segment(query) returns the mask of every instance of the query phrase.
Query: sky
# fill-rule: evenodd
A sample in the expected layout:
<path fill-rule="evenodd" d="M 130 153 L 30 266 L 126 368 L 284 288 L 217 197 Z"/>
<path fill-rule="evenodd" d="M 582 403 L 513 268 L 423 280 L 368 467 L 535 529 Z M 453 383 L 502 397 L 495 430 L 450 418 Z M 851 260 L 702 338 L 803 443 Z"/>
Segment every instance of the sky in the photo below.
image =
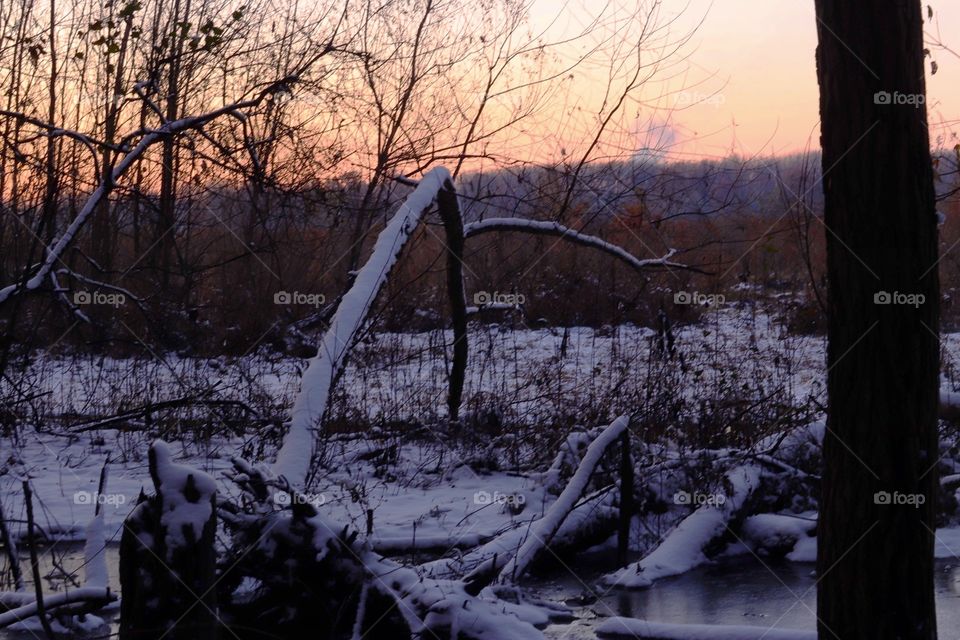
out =
<path fill-rule="evenodd" d="M 818 146 L 818 91 L 815 66 L 817 32 L 813 0 L 663 0 L 663 20 L 678 16 L 669 29 L 676 36 L 694 32 L 684 51 L 685 58 L 666 73 L 670 80 L 652 84 L 642 104 L 631 105 L 636 130 L 655 131 L 656 141 L 668 145 L 674 158 L 787 154 Z M 944 134 L 943 145 L 951 147 L 959 141 L 950 137 L 960 122 L 960 3 L 955 0 L 930 0 L 935 20 L 925 23 L 928 45 L 938 66 L 937 74 L 930 75 L 930 58 L 927 62 L 928 113 L 933 138 Z M 558 32 L 577 29 L 589 4 L 574 7 L 558 0 L 534 0 L 533 25 L 546 25 L 562 9 L 566 15 L 552 26 Z M 958 54 L 936 48 L 928 39 L 937 35 Z"/>

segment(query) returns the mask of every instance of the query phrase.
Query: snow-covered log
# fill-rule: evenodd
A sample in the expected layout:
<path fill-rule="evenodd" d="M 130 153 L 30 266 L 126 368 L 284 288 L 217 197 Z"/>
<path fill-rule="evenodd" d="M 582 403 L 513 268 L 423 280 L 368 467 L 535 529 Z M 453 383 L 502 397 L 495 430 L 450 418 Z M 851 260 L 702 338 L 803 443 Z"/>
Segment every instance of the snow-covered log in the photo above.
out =
<path fill-rule="evenodd" d="M 490 218 L 485 220 L 464 225 L 464 235 L 466 239 L 486 233 L 505 231 L 555 236 L 582 246 L 590 247 L 604 252 L 624 262 L 637 271 L 644 272 L 653 269 L 676 269 L 700 272 L 697 268 L 670 260 L 676 252 L 673 248 L 660 258 L 644 259 L 637 258 L 623 248 L 595 236 L 583 233 L 555 222 L 531 220 L 520 218 Z"/>
<path fill-rule="evenodd" d="M 293 407 L 289 429 L 278 454 L 274 469 L 275 475 L 285 477 L 292 487 L 302 487 L 307 477 L 314 448 L 314 436 L 326 410 L 332 384 L 343 366 L 350 349 L 390 271 L 420 220 L 422 214 L 431 204 L 450 176 L 446 169 L 438 167 L 427 173 L 379 235 L 369 259 L 357 274 L 352 286 L 343 297 L 315 357 L 311 361 L 302 378 L 300 390 Z"/>
<path fill-rule="evenodd" d="M 90 605 L 91 609 L 97 609 L 116 600 L 117 596 L 107 588 L 91 587 L 85 587 L 59 593 L 46 595 L 43 600 L 44 609 L 48 614 L 65 605 L 85 604 Z M 0 629 L 28 619 L 38 614 L 38 606 L 35 598 L 0 614 Z"/>
<path fill-rule="evenodd" d="M 85 586 L 107 588 L 109 584 L 106 555 L 106 537 L 104 512 L 98 499 L 96 503 L 94 516 L 85 528 L 84 559 Z M 97 496 L 101 496 L 105 494 L 108 477 L 108 463 L 105 463 L 101 470 Z"/>
<path fill-rule="evenodd" d="M 794 514 L 787 515 L 783 514 L 765 513 L 750 516 L 745 519 L 742 528 L 742 540 L 753 548 L 754 552 L 762 555 L 778 557 L 783 556 L 792 561 L 811 562 L 816 561 L 816 538 L 817 514 L 812 512 L 800 515 Z"/>
<path fill-rule="evenodd" d="M 464 581 L 473 586 L 471 591 L 481 588 L 496 578 L 497 572 L 521 545 L 527 536 L 527 523 L 521 523 L 482 545 L 465 553 L 430 561 L 420 565 L 419 570 L 429 577 L 451 579 L 467 576 Z M 586 548 L 609 538 L 616 526 L 618 514 L 613 486 L 585 498 L 570 512 L 551 542 L 551 549 L 559 555 L 569 550 Z"/>
<path fill-rule="evenodd" d="M 508 531 L 466 555 L 434 561 L 421 567 L 429 576 L 466 576 L 464 580 L 468 586 L 468 592 L 476 594 L 497 578 L 502 583 L 508 583 L 522 576 L 544 548 L 562 541 L 564 546 L 578 539 L 593 539 L 599 531 L 607 535 L 616 522 L 616 509 L 609 504 L 611 499 L 609 490 L 587 497 L 583 496 L 592 475 L 604 453 L 626 430 L 629 424 L 628 416 L 621 416 L 601 431 L 583 452 L 571 451 L 577 457 L 578 466 L 570 481 L 542 518 Z M 587 436 L 582 431 L 568 437 L 567 444 L 571 449 L 579 449 L 578 444 Z M 562 462 L 556 462 L 544 476 L 556 480 L 561 472 Z"/>
<path fill-rule="evenodd" d="M 440 580 L 422 577 L 418 572 L 369 552 L 363 555 L 363 565 L 371 576 L 371 587 L 393 599 L 415 638 L 445 638 L 463 640 L 507 639 L 512 640 L 542 640 L 543 636 L 539 629 L 556 620 L 569 618 L 569 611 L 554 607 L 545 607 L 540 603 L 524 601 L 517 593 L 514 602 L 503 600 L 490 586 L 475 594 L 471 593 L 464 582 L 457 580 Z"/>
<path fill-rule="evenodd" d="M 817 640 L 816 631 L 805 631 L 742 625 L 669 624 L 624 617 L 610 617 L 596 628 L 597 637 L 605 639 L 669 640 Z"/>
<path fill-rule="evenodd" d="M 731 490 L 722 502 L 717 500 L 699 507 L 679 523 L 654 550 L 641 560 L 604 577 L 604 582 L 612 586 L 630 588 L 649 587 L 656 579 L 681 574 L 709 560 L 704 550 L 713 541 L 723 536 L 730 521 L 739 515 L 742 508 L 759 484 L 762 470 L 752 465 L 744 465 L 733 469 L 725 475 Z"/>
<path fill-rule="evenodd" d="M 234 602 L 223 603 L 235 621 L 248 629 L 262 628 L 279 637 L 309 637 L 321 640 L 346 637 L 403 638 L 542 640 L 539 628 L 569 615 L 569 611 L 523 600 L 522 595 L 507 599 L 492 588 L 473 594 L 461 580 L 432 578 L 377 554 L 357 532 L 333 523 L 307 501 L 292 499 L 279 504 L 271 497 L 286 484 L 266 469 L 236 459 L 234 479 L 243 490 L 246 498 L 240 505 L 221 505 L 224 523 L 232 535 L 231 548 L 223 561 L 228 570 L 222 583 L 225 591 L 234 594 Z"/>
<path fill-rule="evenodd" d="M 513 582 L 522 576 L 538 554 L 549 544 L 565 519 L 581 498 L 597 465 L 610 446 L 616 442 L 629 426 L 629 416 L 623 415 L 614 420 L 589 446 L 577 470 L 556 501 L 552 504 L 543 517 L 530 524 L 527 537 L 515 555 L 505 564 L 498 577 L 500 584 Z"/>

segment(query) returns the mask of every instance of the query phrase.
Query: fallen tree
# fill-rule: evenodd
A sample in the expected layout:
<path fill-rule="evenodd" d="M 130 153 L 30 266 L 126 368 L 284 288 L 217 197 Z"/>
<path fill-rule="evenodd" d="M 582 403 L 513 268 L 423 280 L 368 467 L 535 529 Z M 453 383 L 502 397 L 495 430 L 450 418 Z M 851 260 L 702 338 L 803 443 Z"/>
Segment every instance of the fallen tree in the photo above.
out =
<path fill-rule="evenodd" d="M 505 600 L 499 591 L 489 587 L 473 594 L 462 580 L 433 578 L 375 553 L 357 531 L 336 525 L 267 468 L 234 459 L 233 481 L 244 491 L 240 502 L 222 502 L 219 508 L 232 540 L 223 562 L 221 599 L 232 620 L 249 629 L 265 629 L 285 637 L 341 638 L 346 636 L 380 638 L 437 638 L 539 640 L 543 637 L 538 629 L 555 619 L 570 618 L 566 608 L 525 601 L 518 593 Z M 291 492 L 290 500 L 275 500 L 277 492 Z"/>
<path fill-rule="evenodd" d="M 729 494 L 721 500 L 719 496 L 711 503 L 702 505 L 680 522 L 655 549 L 641 560 L 605 577 L 605 582 L 612 586 L 633 588 L 650 586 L 657 579 L 683 573 L 707 561 L 708 557 L 705 550 L 714 542 L 725 535 L 732 520 L 743 517 L 743 508 L 760 482 L 761 472 L 757 466 L 743 465 L 724 474 L 730 489 Z"/>
<path fill-rule="evenodd" d="M 512 583 L 519 579 L 538 555 L 549 545 L 563 523 L 585 492 L 594 470 L 609 447 L 619 440 L 621 436 L 629 427 L 629 417 L 625 415 L 617 418 L 590 444 L 576 472 L 557 499 L 550 507 L 544 517 L 533 522 L 529 525 L 526 538 L 512 558 L 500 560 L 503 564 L 497 579 L 499 583 Z M 499 564 L 494 560 L 493 567 Z"/>
<path fill-rule="evenodd" d="M 31 597 L 20 601 L 16 607 L 0 613 L 0 628 L 4 628 L 36 616 L 40 611 L 41 605 L 46 614 L 56 614 L 58 610 L 68 606 L 81 604 L 86 611 L 95 611 L 112 602 L 117 601 L 117 596 L 107 588 L 93 587 L 85 587 L 63 592 L 45 595 L 41 603 Z M 14 604 L 18 599 L 9 596 L 20 594 L 6 594 L 0 601 L 9 604 Z M 70 613 L 77 613 L 76 609 Z"/>
<path fill-rule="evenodd" d="M 469 310 L 465 303 L 462 271 L 464 243 L 469 237 L 495 231 L 513 231 L 552 235 L 581 245 L 598 249 L 624 262 L 635 270 L 664 269 L 699 270 L 670 260 L 676 251 L 670 250 L 664 257 L 640 260 L 622 248 L 598 238 L 556 223 L 521 219 L 496 218 L 464 225 L 451 176 L 445 168 L 437 167 L 426 174 L 419 182 L 403 179 L 403 183 L 417 186 L 379 235 L 370 256 L 339 303 L 315 357 L 310 361 L 294 404 L 288 429 L 277 456 L 273 472 L 284 477 L 295 487 L 303 487 L 308 477 L 318 434 L 322 426 L 332 388 L 342 371 L 350 351 L 365 322 L 373 304 L 423 215 L 434 202 L 438 203 L 446 232 L 447 286 L 453 319 L 453 360 L 449 377 L 448 416 L 451 422 L 457 421 L 468 356 L 466 321 Z"/>
<path fill-rule="evenodd" d="M 292 486 L 302 488 L 306 482 L 315 446 L 315 434 L 321 425 L 328 403 L 332 385 L 339 376 L 355 339 L 366 320 L 367 315 L 378 294 L 386 282 L 387 277 L 424 213 L 450 176 L 446 169 L 436 168 L 424 176 L 414 192 L 402 205 L 378 237 L 371 256 L 357 274 L 351 287 L 343 297 L 331 321 L 316 355 L 310 362 L 302 377 L 300 391 L 295 401 L 288 430 L 278 454 L 274 469 L 276 475 L 285 477 Z"/>

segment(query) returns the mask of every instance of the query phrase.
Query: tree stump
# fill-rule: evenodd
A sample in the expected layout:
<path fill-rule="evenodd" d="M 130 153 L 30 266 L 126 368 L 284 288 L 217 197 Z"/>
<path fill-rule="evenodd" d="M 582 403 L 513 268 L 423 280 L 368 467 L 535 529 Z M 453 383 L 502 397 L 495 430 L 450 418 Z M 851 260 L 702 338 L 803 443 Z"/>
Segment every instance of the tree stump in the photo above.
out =
<path fill-rule="evenodd" d="M 156 440 L 149 450 L 149 468 L 156 492 L 153 496 L 140 495 L 136 506 L 124 523 L 120 549 L 121 613 L 120 640 L 191 640 L 198 638 L 217 640 L 221 624 L 217 612 L 214 539 L 216 530 L 215 480 L 207 474 L 173 463 L 166 443 Z"/>

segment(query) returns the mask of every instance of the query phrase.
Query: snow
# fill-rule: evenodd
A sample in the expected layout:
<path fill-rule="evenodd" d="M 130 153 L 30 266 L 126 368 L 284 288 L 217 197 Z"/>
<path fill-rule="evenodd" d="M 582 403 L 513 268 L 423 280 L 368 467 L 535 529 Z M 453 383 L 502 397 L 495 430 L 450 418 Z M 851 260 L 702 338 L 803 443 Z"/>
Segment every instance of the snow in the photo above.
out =
<path fill-rule="evenodd" d="M 817 632 L 740 625 L 667 624 L 623 617 L 611 617 L 596 628 L 599 638 L 631 638 L 657 640 L 817 640 Z"/>
<path fill-rule="evenodd" d="M 671 249 L 663 257 L 650 259 L 639 259 L 617 245 L 605 241 L 598 237 L 586 234 L 552 221 L 541 221 L 518 218 L 489 218 L 482 221 L 464 224 L 464 237 L 468 238 L 481 233 L 497 230 L 508 230 L 550 234 L 558 236 L 581 245 L 593 247 L 615 256 L 624 261 L 636 269 L 641 270 L 653 267 L 664 267 L 685 268 L 685 265 L 668 260 L 675 254 L 677 250 Z"/>
<path fill-rule="evenodd" d="M 332 383 L 336 378 L 353 343 L 366 318 L 367 314 L 404 246 L 417 225 L 423 212 L 429 207 L 438 192 L 451 177 L 446 169 L 438 167 L 427 173 L 380 234 L 370 257 L 357 274 L 353 284 L 340 303 L 315 357 L 310 362 L 301 382 L 301 390 L 294 404 L 289 429 L 275 462 L 275 474 L 286 478 L 292 487 L 303 487 L 309 470 L 314 444 L 314 432 L 318 428 L 326 410 Z"/>
<path fill-rule="evenodd" d="M 212 476 L 188 466 L 174 463 L 168 444 L 159 439 L 151 445 L 151 451 L 154 456 L 158 483 L 157 489 L 162 499 L 161 523 L 165 531 L 165 546 L 168 562 L 172 562 L 175 550 L 201 539 L 205 525 L 213 514 L 213 497 L 217 489 L 217 484 Z M 185 491 L 191 483 L 197 494 L 192 501 Z"/>
<path fill-rule="evenodd" d="M 723 533 L 731 514 L 740 508 L 753 490 L 760 482 L 760 469 L 754 466 L 743 466 L 730 471 L 726 476 L 732 487 L 732 494 L 720 505 L 703 505 L 682 521 L 663 541 L 654 551 L 640 561 L 631 564 L 604 578 L 605 582 L 612 586 L 627 588 L 649 587 L 655 580 L 683 573 L 708 561 L 702 550 L 708 542 Z"/>
<path fill-rule="evenodd" d="M 816 513 L 808 512 L 801 514 L 756 514 L 745 519 L 742 529 L 743 537 L 750 543 L 755 551 L 759 553 L 778 548 L 791 548 L 786 558 L 796 561 L 815 561 L 816 548 L 813 536 L 816 526 Z M 808 557 L 812 546 L 813 555 L 812 560 Z"/>
<path fill-rule="evenodd" d="M 43 602 L 47 610 L 66 604 L 94 599 L 107 601 L 117 599 L 114 595 L 110 593 L 108 589 L 100 588 L 90 588 L 84 587 L 63 592 L 45 595 Z M 36 603 L 34 599 L 29 602 L 15 609 L 0 613 L 0 628 L 30 618 L 36 614 Z"/>
<path fill-rule="evenodd" d="M 806 536 L 799 539 L 791 552 L 786 555 L 786 559 L 794 562 L 815 563 L 817 558 L 817 546 L 815 537 Z M 937 558 L 947 557 L 938 555 Z"/>
<path fill-rule="evenodd" d="M 441 440 L 399 445 L 389 476 L 378 473 L 375 462 L 362 457 L 394 441 L 377 433 L 362 441 L 331 438 L 329 459 L 347 461 L 320 472 L 309 490 L 324 494 L 323 515 L 339 533 L 344 523 L 363 532 L 366 509 L 374 510 L 374 532 L 367 542 L 372 552 L 404 552 L 404 561 L 423 562 L 429 551 L 464 550 L 419 567 L 416 578 L 404 583 L 412 596 L 420 579 L 431 582 L 424 597 L 437 598 L 438 609 L 432 621 L 471 626 L 471 620 L 444 607 L 462 595 L 449 580 L 498 555 L 503 561 L 536 539 L 532 534 L 562 511 L 555 493 L 565 486 L 559 481 L 581 463 L 596 432 L 578 424 L 564 442 L 540 452 L 538 468 L 523 475 L 501 471 L 479 474 L 449 456 L 457 453 Z M 142 486 L 151 487 L 140 444 L 148 436 L 107 430 L 66 434 L 69 416 L 48 431 L 24 431 L 30 436 L 0 444 L 10 455 L 9 472 L 0 478 L 4 506 L 15 521 L 23 512 L 17 477 L 31 477 L 44 526 L 60 539 L 113 538 Z M 476 346 L 468 372 L 467 393 L 510 398 L 510 404 L 534 426 L 544 416 L 541 390 L 525 384 L 526 377 L 548 370 L 559 380 L 561 401 L 580 406 L 610 383 L 606 367 L 615 361 L 627 377 L 641 378 L 648 363 L 650 330 L 638 327 L 586 328 L 517 330 L 471 326 L 471 340 Z M 170 357 L 171 372 L 158 371 L 148 388 L 137 361 L 91 358 L 80 362 L 41 354 L 33 363 L 40 368 L 37 391 L 51 391 L 51 401 L 64 416 L 97 414 L 116 406 L 111 393 L 119 391 L 127 402 L 147 402 L 179 376 L 194 384 L 222 383 L 231 399 L 254 393 L 275 396 L 280 404 L 292 400 L 297 388 L 296 361 L 268 361 L 257 354 L 241 359 L 200 360 Z M 438 342 L 437 335 L 378 333 L 355 348 L 339 389 L 346 403 L 376 424 L 412 416 L 425 399 L 441 397 L 447 383 L 442 360 L 422 362 L 410 357 Z M 781 340 L 789 341 L 798 363 L 786 383 L 797 399 L 822 390 L 823 342 L 818 338 L 781 337 L 772 321 L 758 313 L 753 344 L 737 321 L 719 313 L 716 322 L 675 330 L 692 353 L 700 346 L 718 341 L 734 361 L 775 352 Z M 206 470 L 197 480 L 207 493 L 231 490 L 220 474 L 244 443 L 239 438 L 219 437 L 203 445 L 186 442 L 166 447 L 167 486 L 183 485 L 183 468 Z M 744 524 L 745 549 L 756 551 L 796 539 L 787 560 L 810 563 L 816 556 L 816 538 L 807 535 L 817 514 L 784 512 L 751 516 Z M 688 543 L 715 531 L 721 520 L 704 509 L 673 529 L 661 553 L 648 556 L 636 585 L 688 570 L 708 560 Z M 781 440 L 775 435 L 755 446 L 759 456 L 775 445 L 777 458 L 816 454 L 823 436 L 823 422 L 814 422 Z M 108 452 L 117 457 L 110 490 L 124 501 L 102 504 L 103 521 L 86 530 L 93 506 L 73 501 L 76 490 L 96 491 L 98 475 Z M 574 525 L 598 512 L 613 513 L 614 491 L 577 506 L 563 522 L 554 539 L 560 542 Z M 512 611 L 520 633 L 538 638 L 529 628 L 543 623 L 543 609 L 522 601 Z M 937 530 L 936 557 L 955 558 L 960 554 L 960 527 Z M 485 591 L 476 605 L 478 629 L 511 606 Z M 525 510 L 514 514 L 498 503 L 477 504 L 476 495 L 480 493 L 524 496 Z M 196 532 L 209 510 L 189 513 L 195 505 L 179 505 L 189 508 L 176 516 Z M 521 371 L 490 376 L 512 360 L 522 363 Z M 958 352 L 959 334 L 944 336 L 948 352 Z M 663 522 L 668 528 L 681 509 L 673 508 Z M 694 399 L 701 390 L 692 385 L 681 393 Z M 566 342 L 569 355 L 559 358 L 560 342 Z M 436 461 L 441 451 L 445 457 L 440 472 Z M 611 403 L 617 413 L 630 407 Z M 237 382 L 242 378 L 253 381 L 247 387 Z M 392 348 L 398 355 L 381 355 Z M 93 378 L 103 387 L 89 386 Z"/>
<path fill-rule="evenodd" d="M 98 587 L 105 588 L 109 587 L 109 582 L 106 555 L 106 535 L 103 509 L 98 514 L 93 517 L 88 524 L 85 531 L 85 538 L 84 555 L 85 559 L 84 568 L 85 573 L 84 586 L 89 587 Z"/>
<path fill-rule="evenodd" d="M 549 509 L 544 516 L 529 525 L 526 538 L 517 552 L 501 571 L 499 579 L 502 583 L 519 579 L 534 557 L 553 537 L 560 528 L 563 521 L 583 495 L 595 468 L 607 450 L 629 427 L 629 416 L 623 415 L 614 420 L 589 446 L 576 472 L 567 484 L 558 498 Z"/>
<path fill-rule="evenodd" d="M 543 634 L 539 629 L 553 620 L 569 613 L 565 608 L 556 605 L 548 606 L 538 603 L 525 601 L 521 594 L 515 593 L 516 602 L 502 599 L 503 594 L 488 587 L 475 596 L 468 594 L 462 581 L 425 578 L 416 571 L 400 566 L 369 553 L 363 559 L 363 563 L 372 576 L 371 586 L 398 600 L 398 610 L 404 617 L 414 633 L 428 637 L 439 636 L 476 638 L 480 640 L 543 640 Z M 427 614 L 420 620 L 415 613 L 419 610 L 426 610 Z"/>

